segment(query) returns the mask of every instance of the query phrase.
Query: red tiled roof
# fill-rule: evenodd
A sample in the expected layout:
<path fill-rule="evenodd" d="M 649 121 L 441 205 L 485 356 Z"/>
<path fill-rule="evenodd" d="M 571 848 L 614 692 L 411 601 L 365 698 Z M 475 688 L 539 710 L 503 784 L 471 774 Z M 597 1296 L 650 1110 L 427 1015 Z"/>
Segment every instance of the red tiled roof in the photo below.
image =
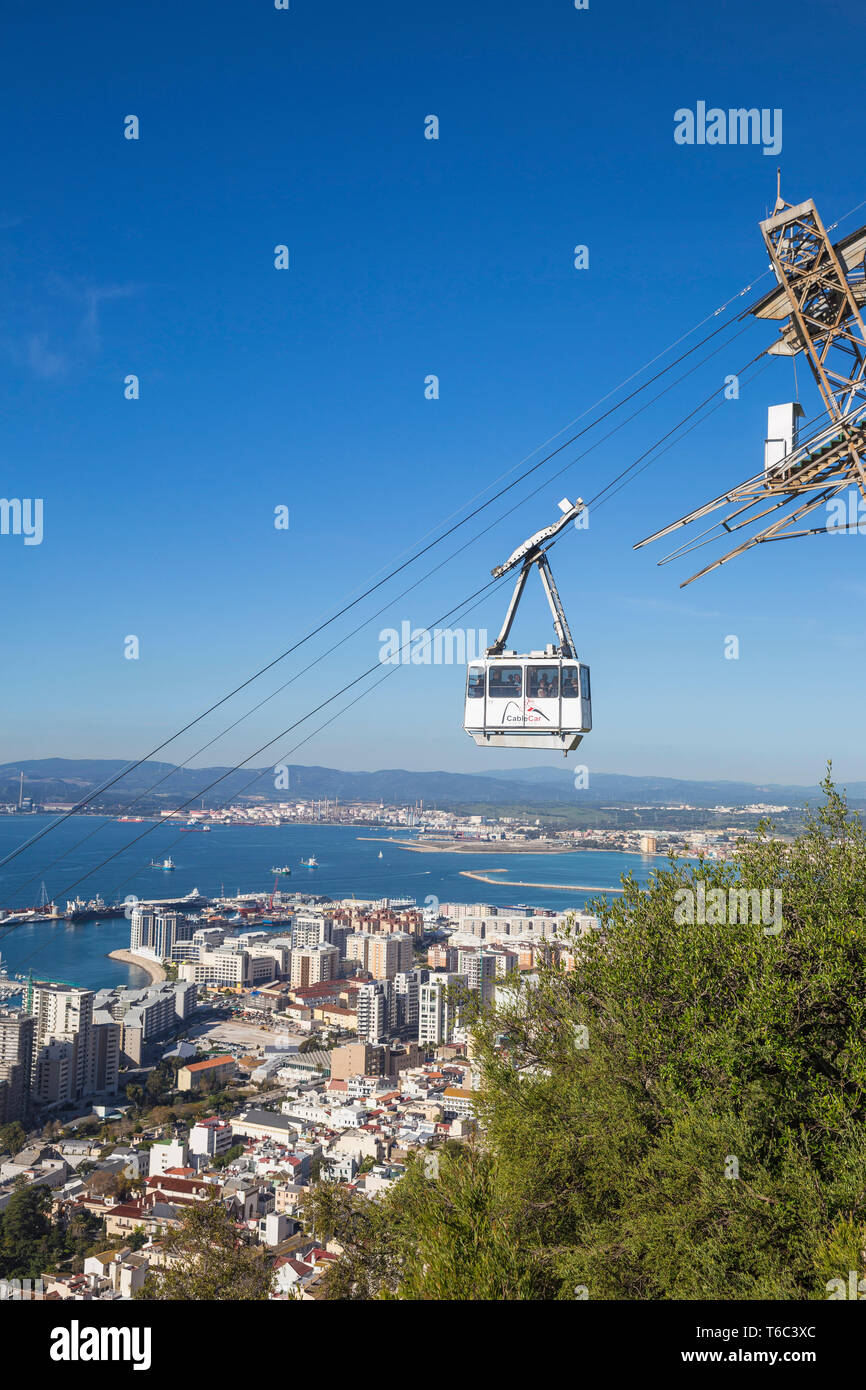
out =
<path fill-rule="evenodd" d="M 186 1069 L 191 1072 L 195 1072 L 229 1063 L 234 1063 L 235 1059 L 231 1055 L 226 1054 L 199 1062 L 187 1064 Z"/>

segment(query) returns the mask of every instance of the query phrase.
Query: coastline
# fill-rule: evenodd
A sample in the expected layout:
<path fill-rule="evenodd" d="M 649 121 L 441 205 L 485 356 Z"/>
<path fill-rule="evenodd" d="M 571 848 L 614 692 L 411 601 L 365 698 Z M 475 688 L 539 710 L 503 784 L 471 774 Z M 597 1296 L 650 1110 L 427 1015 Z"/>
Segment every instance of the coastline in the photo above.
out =
<path fill-rule="evenodd" d="M 161 964 L 150 958 L 140 956 L 126 949 L 117 949 L 106 954 L 111 959 L 136 966 L 148 972 L 151 984 L 157 984 L 165 981 L 167 977 L 166 972 Z"/>
<path fill-rule="evenodd" d="M 510 841 L 482 841 L 462 840 L 431 842 L 407 841 L 393 837 L 357 836 L 357 839 L 391 844 L 417 853 L 512 854 L 568 854 L 584 852 L 606 852 L 631 855 L 641 858 L 664 857 L 648 855 L 636 849 L 594 846 L 590 848 L 579 844 L 570 844 L 548 840 L 524 842 Z"/>
<path fill-rule="evenodd" d="M 572 853 L 582 847 L 550 841 L 525 842 L 505 841 L 469 841 L 465 840 L 443 841 L 437 843 L 408 841 L 390 837 L 358 836 L 357 839 L 391 844 L 421 854 L 452 853 L 477 854 L 489 853 L 499 855 L 506 854 L 553 854 Z M 616 851 L 629 854 L 635 851 Z"/>
<path fill-rule="evenodd" d="M 575 891 L 604 894 L 625 892 L 624 888 L 611 886 L 605 887 L 585 885 L 543 883 L 504 879 L 496 879 L 479 872 L 462 870 L 459 875 L 500 886 L 529 887 L 551 889 L 562 891 Z M 490 872 L 501 873 L 507 872 L 504 870 L 493 870 Z"/>

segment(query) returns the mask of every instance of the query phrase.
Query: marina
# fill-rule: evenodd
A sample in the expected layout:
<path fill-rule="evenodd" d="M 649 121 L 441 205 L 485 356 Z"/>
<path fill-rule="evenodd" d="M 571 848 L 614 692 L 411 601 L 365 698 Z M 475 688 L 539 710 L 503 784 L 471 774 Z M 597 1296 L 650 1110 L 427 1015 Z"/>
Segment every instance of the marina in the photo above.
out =
<path fill-rule="evenodd" d="M 136 963 L 108 954 L 129 948 L 129 903 L 195 914 L 208 911 L 241 930 L 252 924 L 251 903 L 262 902 L 275 931 L 285 931 L 286 913 L 296 902 L 338 900 L 388 901 L 395 909 L 416 904 L 427 911 L 438 902 L 484 901 L 500 907 L 516 905 L 525 889 L 506 877 L 514 868 L 514 855 L 491 853 L 488 846 L 475 857 L 464 849 L 417 856 L 410 836 L 404 845 L 393 840 L 385 858 L 377 858 L 384 841 L 359 836 L 355 826 L 285 825 L 275 828 L 236 826 L 230 835 L 184 836 L 182 854 L 173 844 L 179 829 L 160 825 L 153 831 L 154 852 L 143 854 L 141 845 L 127 848 L 130 828 L 105 820 L 103 853 L 120 850 L 108 882 L 104 866 L 99 872 L 102 883 L 87 876 L 99 863 L 98 855 L 74 848 L 81 829 L 73 821 L 55 830 L 56 854 L 64 856 L 45 885 L 57 898 L 56 910 L 11 911 L 0 923 L 0 948 L 10 975 L 45 970 L 96 987 L 146 983 L 147 975 Z M 616 885 L 622 873 L 632 872 L 642 883 L 665 858 L 608 851 L 583 850 L 556 854 L 522 854 L 518 866 L 526 880 L 547 885 L 531 889 L 534 905 L 556 911 L 582 906 L 600 891 L 574 887 L 583 883 Z M 3 881 L 3 904 L 23 904 L 38 860 L 27 851 Z M 294 891 L 276 890 L 272 869 L 313 857 L 316 871 L 294 880 Z M 162 860 L 171 852 L 176 858 L 171 894 L 154 894 L 154 871 L 148 867 L 148 859 Z M 22 834 L 12 819 L 0 820 L 0 856 L 14 847 Z M 79 896 L 63 894 L 63 885 L 80 880 Z M 463 875 L 466 869 L 486 876 L 473 882 Z"/>

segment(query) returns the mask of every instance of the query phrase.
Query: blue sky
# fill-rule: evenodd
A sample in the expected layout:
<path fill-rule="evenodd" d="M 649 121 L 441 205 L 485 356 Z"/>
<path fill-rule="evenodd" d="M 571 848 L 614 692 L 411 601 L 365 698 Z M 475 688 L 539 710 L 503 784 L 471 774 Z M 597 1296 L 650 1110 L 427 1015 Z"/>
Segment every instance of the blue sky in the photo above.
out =
<path fill-rule="evenodd" d="M 777 162 L 789 202 L 812 196 L 829 223 L 866 198 L 866 183 L 851 155 L 863 126 L 858 87 L 842 79 L 815 100 L 814 4 L 735 0 L 723 6 L 595 0 L 582 12 L 565 0 L 444 0 L 436 6 L 294 0 L 286 13 L 267 1 L 31 6 L 6 0 L 0 90 L 6 153 L 0 203 L 2 495 L 45 499 L 43 544 L 0 535 L 2 759 L 140 755 L 305 632 L 625 378 L 767 269 L 758 222 L 773 205 Z M 683 591 L 688 562 L 657 568 L 660 546 L 633 552 L 633 542 L 761 466 L 767 405 L 793 397 L 791 362 L 777 361 L 557 546 L 554 566 L 580 652 L 592 665 L 596 729 L 579 754 L 591 770 L 814 783 L 829 756 L 844 779 L 866 777 L 860 718 L 866 671 L 861 613 L 866 584 L 864 536 L 767 545 Z M 774 327 L 752 322 L 738 340 L 556 480 L 578 445 L 175 745 L 162 756 L 180 761 L 367 617 L 368 625 L 194 762 L 238 761 L 376 660 L 382 628 L 431 623 L 476 588 L 524 536 L 550 521 L 563 494 L 589 497 L 772 339 Z M 353 768 L 505 768 L 539 756 L 478 751 L 461 730 L 463 673 L 455 667 L 405 667 L 290 759 Z M 674 110 L 697 103 L 783 109 L 783 150 L 777 161 L 755 147 L 680 147 L 673 142 Z M 863 6 L 831 0 L 820 14 L 845 46 L 863 46 Z M 404 599 L 398 592 L 541 483 L 539 492 Z M 547 610 L 534 597 L 514 634 L 529 647 L 549 639 Z M 497 595 L 465 621 L 495 632 L 506 596 Z M 817 395 L 800 364 L 802 402 L 814 414 Z M 275 762 L 327 714 L 273 748 Z M 140 376 L 140 400 L 123 399 L 126 374 Z M 574 270 L 574 245 L 589 246 L 589 270 Z M 126 115 L 140 117 L 140 140 L 123 139 Z M 740 660 L 723 659 L 728 634 L 740 637 Z M 289 246 L 290 269 L 274 269 L 275 245 Z M 423 138 L 426 115 L 439 116 L 439 141 Z M 128 634 L 140 638 L 140 660 L 123 659 Z M 290 530 L 273 528 L 277 505 L 290 508 Z M 440 377 L 440 399 L 424 399 L 427 375 Z"/>

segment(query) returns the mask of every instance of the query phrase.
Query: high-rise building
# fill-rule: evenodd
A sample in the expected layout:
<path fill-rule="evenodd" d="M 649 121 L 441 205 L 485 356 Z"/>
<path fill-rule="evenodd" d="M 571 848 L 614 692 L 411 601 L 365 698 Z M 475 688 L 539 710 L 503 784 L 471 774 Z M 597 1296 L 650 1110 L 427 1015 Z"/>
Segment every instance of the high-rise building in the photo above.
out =
<path fill-rule="evenodd" d="M 471 990 L 479 993 L 483 1002 L 487 1002 L 493 997 L 494 981 L 497 974 L 497 955 L 490 951 L 478 950 L 460 950 L 459 972 L 465 976 L 467 987 Z"/>
<path fill-rule="evenodd" d="M 370 937 L 367 955 L 367 970 L 376 979 L 386 979 L 393 980 L 398 973 L 411 971 L 413 961 L 412 937 L 405 933 L 396 933 L 391 935 L 377 934 Z"/>
<path fill-rule="evenodd" d="M 429 973 L 426 969 L 398 973 L 393 979 L 396 1009 L 396 1023 L 397 1031 L 414 1039 L 418 1034 L 419 1010 L 419 994 L 421 982 L 427 979 Z"/>
<path fill-rule="evenodd" d="M 428 966 L 432 969 L 441 970 L 456 971 L 458 963 L 458 952 L 456 948 L 442 943 L 435 943 L 428 949 L 427 958 Z"/>
<path fill-rule="evenodd" d="M 77 1071 L 76 1046 L 75 1042 L 49 1039 L 35 1048 L 31 1090 L 33 1101 L 40 1105 L 50 1105 L 77 1099 L 76 1090 L 76 1077 Z"/>
<path fill-rule="evenodd" d="M 322 914 L 309 913 L 296 915 L 293 922 L 292 931 L 292 946 L 299 948 L 305 948 L 322 943 L 332 944 L 333 919 Z"/>
<path fill-rule="evenodd" d="M 130 951 L 134 953 L 140 953 L 143 949 L 149 951 L 153 949 L 155 913 L 153 910 L 136 908 L 131 914 L 130 923 Z"/>
<path fill-rule="evenodd" d="M 178 944 L 191 941 L 194 934 L 194 924 L 179 912 L 163 912 L 137 907 L 130 917 L 130 952 L 151 954 L 160 960 L 172 960 L 176 953 L 175 949 Z"/>
<path fill-rule="evenodd" d="M 386 1041 L 396 1029 L 396 1021 L 395 994 L 392 982 L 386 979 L 363 985 L 359 988 L 357 998 L 357 1035 L 360 1042 L 376 1044 Z"/>
<path fill-rule="evenodd" d="M 317 984 L 337 977 L 339 973 L 340 957 L 338 947 L 322 942 L 317 945 L 292 951 L 291 968 L 291 986 L 296 987 Z"/>
<path fill-rule="evenodd" d="M 19 1010 L 0 1010 L 0 1082 L 4 1082 L 3 1123 L 24 1119 L 29 1105 L 33 1053 L 34 1023 L 33 1017 Z"/>
<path fill-rule="evenodd" d="M 77 1100 L 96 1090 L 93 1027 L 93 992 L 80 987 L 44 981 L 29 981 L 26 991 L 26 1009 L 34 1016 L 34 1052 L 32 1074 L 34 1099 L 38 1090 L 44 1091 L 45 1085 L 36 1086 L 38 1065 L 45 1063 L 52 1078 L 48 1090 L 55 1091 L 55 1081 L 60 1092 L 51 1099 L 62 1100 Z M 54 1044 L 70 1045 L 71 1055 L 61 1054 L 63 1050 L 50 1051 Z M 42 1055 L 46 1046 L 50 1049 L 47 1057 Z"/>
<path fill-rule="evenodd" d="M 96 1093 L 117 1093 L 119 1082 L 122 1025 L 113 1019 L 107 1011 L 98 1010 L 93 1015 L 93 1088 Z"/>
<path fill-rule="evenodd" d="M 368 970 L 368 959 L 370 943 L 373 939 L 371 934 L 362 932 L 353 932 L 347 934 L 345 946 L 345 958 L 347 962 L 356 962 L 361 971 Z"/>
<path fill-rule="evenodd" d="M 431 975 L 429 980 L 419 985 L 419 1026 L 418 1037 L 420 1045 L 437 1046 L 451 1041 L 456 1020 L 456 1010 L 448 995 L 449 988 L 464 980 L 460 975 L 450 974 Z"/>

